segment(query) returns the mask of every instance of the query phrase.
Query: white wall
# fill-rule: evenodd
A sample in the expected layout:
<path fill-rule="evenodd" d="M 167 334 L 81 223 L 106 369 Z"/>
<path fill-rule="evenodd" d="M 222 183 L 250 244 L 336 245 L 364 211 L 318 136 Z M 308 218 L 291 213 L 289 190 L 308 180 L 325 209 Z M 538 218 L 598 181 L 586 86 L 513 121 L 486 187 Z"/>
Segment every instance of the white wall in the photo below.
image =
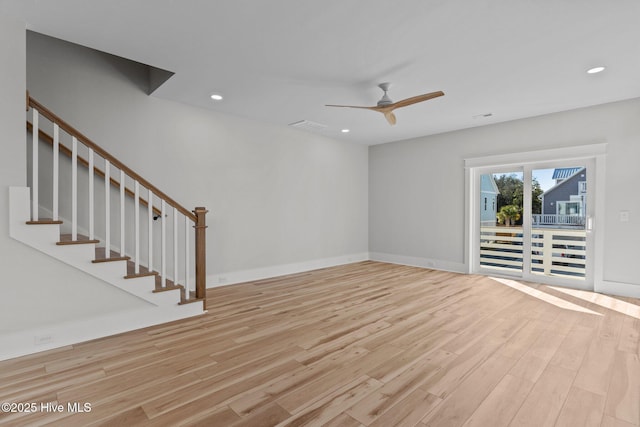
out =
<path fill-rule="evenodd" d="M 605 218 L 596 218 L 597 232 L 604 234 L 604 280 L 611 285 L 610 290 L 615 293 L 616 283 L 636 286 L 626 290 L 640 296 L 640 278 L 635 267 L 640 255 L 640 200 L 637 189 L 640 173 L 637 163 L 640 158 L 640 99 L 626 101 L 470 129 L 394 143 L 370 147 L 370 209 L 369 214 L 370 250 L 374 258 L 410 262 L 461 271 L 466 270 L 464 229 L 465 207 L 464 159 L 507 153 L 513 153 L 601 142 L 607 142 L 605 193 L 598 196 L 597 203 L 605 204 Z M 619 222 L 618 213 L 623 210 L 630 212 L 629 222 Z"/>
<path fill-rule="evenodd" d="M 145 92 L 146 68 L 94 51 L 29 32 L 28 41 L 27 76 L 28 88 L 33 96 L 186 207 L 204 206 L 208 208 L 207 252 L 208 286 L 244 279 L 248 279 L 366 258 L 368 247 L 368 147 L 346 143 L 280 126 L 258 123 L 148 96 Z"/>
<path fill-rule="evenodd" d="M 2 275 L 0 282 L 0 343 L 4 333 L 49 326 L 73 319 L 77 321 L 108 313 L 130 310 L 148 306 L 146 302 L 69 267 L 10 238 L 8 229 L 9 217 L 9 186 L 26 186 L 26 135 L 25 131 L 26 51 L 25 24 L 0 16 L 0 61 L 2 68 L 0 75 L 0 144 L 2 151 L 0 158 L 0 271 Z"/>

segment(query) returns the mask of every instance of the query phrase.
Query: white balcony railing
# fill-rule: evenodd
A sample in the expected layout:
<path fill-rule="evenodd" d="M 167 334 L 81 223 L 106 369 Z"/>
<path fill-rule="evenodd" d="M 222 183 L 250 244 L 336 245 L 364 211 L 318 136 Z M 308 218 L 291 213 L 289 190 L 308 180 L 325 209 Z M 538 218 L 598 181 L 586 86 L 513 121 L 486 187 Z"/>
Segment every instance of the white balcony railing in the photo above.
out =
<path fill-rule="evenodd" d="M 532 230 L 531 241 L 531 273 L 584 279 L 585 275 L 586 245 L 586 234 L 585 230 L 542 228 Z M 523 227 L 481 227 L 480 246 L 480 265 L 484 268 L 513 271 L 523 271 Z"/>
<path fill-rule="evenodd" d="M 585 217 L 580 215 L 567 215 L 545 214 L 532 214 L 532 226 L 553 226 L 557 225 L 566 226 L 584 226 L 585 222 Z"/>

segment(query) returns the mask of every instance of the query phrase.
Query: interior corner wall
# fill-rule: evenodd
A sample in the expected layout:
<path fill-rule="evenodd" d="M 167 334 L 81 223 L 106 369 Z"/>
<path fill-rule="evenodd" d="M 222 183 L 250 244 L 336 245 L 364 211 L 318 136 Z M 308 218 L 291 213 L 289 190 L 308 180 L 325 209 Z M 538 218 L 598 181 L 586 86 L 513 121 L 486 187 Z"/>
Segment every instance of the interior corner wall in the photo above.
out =
<path fill-rule="evenodd" d="M 261 278 L 368 258 L 368 148 L 279 125 L 265 124 L 149 96 L 143 88 L 149 73 L 146 66 L 35 33 L 29 33 L 27 41 L 27 82 L 30 93 L 35 98 L 188 209 L 203 205 L 210 211 L 207 217 L 207 286 Z"/>
<path fill-rule="evenodd" d="M 637 164 L 640 154 L 640 98 L 563 112 L 370 147 L 369 173 L 370 199 L 369 219 L 370 251 L 372 258 L 466 272 L 465 247 L 465 182 L 464 159 L 501 154 L 523 152 L 603 142 L 607 143 L 605 186 L 604 194 L 596 194 L 596 203 L 604 205 L 604 218 L 595 218 L 596 233 L 603 233 L 604 249 L 603 272 L 605 281 L 611 284 L 611 293 L 617 293 L 615 284 L 628 285 L 624 293 L 640 296 L 640 278 L 635 267 L 640 255 L 640 246 L 637 242 L 640 235 L 640 201 L 636 188 L 640 178 L 640 169 Z M 629 222 L 620 222 L 619 211 L 629 211 Z"/>
<path fill-rule="evenodd" d="M 2 68 L 0 75 L 0 144 L 2 151 L 0 158 L 0 270 L 2 274 L 0 281 L 0 343 L 4 334 L 25 330 L 36 331 L 40 327 L 49 327 L 55 324 L 71 320 L 80 322 L 84 319 L 103 314 L 134 309 L 149 305 L 141 300 L 60 262 L 9 237 L 9 186 L 26 186 L 27 161 L 26 156 L 25 104 L 26 84 L 26 24 L 0 15 L 0 61 Z"/>

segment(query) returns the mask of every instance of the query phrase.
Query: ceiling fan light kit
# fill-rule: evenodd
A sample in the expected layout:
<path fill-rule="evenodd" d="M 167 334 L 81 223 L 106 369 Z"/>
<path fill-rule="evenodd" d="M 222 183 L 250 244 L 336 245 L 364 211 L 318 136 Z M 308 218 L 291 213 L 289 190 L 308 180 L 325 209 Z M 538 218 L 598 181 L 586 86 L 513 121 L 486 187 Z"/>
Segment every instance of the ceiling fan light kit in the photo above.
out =
<path fill-rule="evenodd" d="M 388 95 L 388 91 L 391 84 L 389 82 L 379 83 L 378 87 L 384 92 L 382 97 L 375 106 L 370 107 L 362 106 L 340 105 L 328 104 L 325 106 L 334 107 L 338 107 L 353 108 L 366 109 L 383 113 L 389 124 L 392 125 L 396 125 L 396 117 L 393 111 L 398 108 L 404 107 L 429 100 L 438 97 L 443 96 L 445 92 L 438 91 L 412 97 L 394 103 Z"/>

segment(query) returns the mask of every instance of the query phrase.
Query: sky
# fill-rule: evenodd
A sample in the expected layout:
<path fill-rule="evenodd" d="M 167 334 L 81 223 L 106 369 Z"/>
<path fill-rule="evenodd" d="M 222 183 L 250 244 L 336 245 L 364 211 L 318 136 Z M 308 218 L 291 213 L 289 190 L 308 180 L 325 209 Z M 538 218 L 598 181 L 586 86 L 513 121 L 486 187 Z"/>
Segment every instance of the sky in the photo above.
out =
<path fill-rule="evenodd" d="M 555 183 L 555 180 L 552 180 L 551 176 L 552 177 L 554 169 L 539 169 L 537 170 L 533 170 L 533 177 L 537 179 L 543 191 L 545 191 L 552 187 Z"/>
<path fill-rule="evenodd" d="M 543 191 L 546 191 L 555 185 L 555 180 L 551 179 L 554 171 L 553 167 L 550 169 L 533 169 L 533 177 L 537 179 Z M 513 172 L 518 178 L 522 179 L 522 172 Z M 492 175 L 497 178 L 505 173 L 498 173 Z M 509 175 L 509 173 L 506 174 Z"/>

